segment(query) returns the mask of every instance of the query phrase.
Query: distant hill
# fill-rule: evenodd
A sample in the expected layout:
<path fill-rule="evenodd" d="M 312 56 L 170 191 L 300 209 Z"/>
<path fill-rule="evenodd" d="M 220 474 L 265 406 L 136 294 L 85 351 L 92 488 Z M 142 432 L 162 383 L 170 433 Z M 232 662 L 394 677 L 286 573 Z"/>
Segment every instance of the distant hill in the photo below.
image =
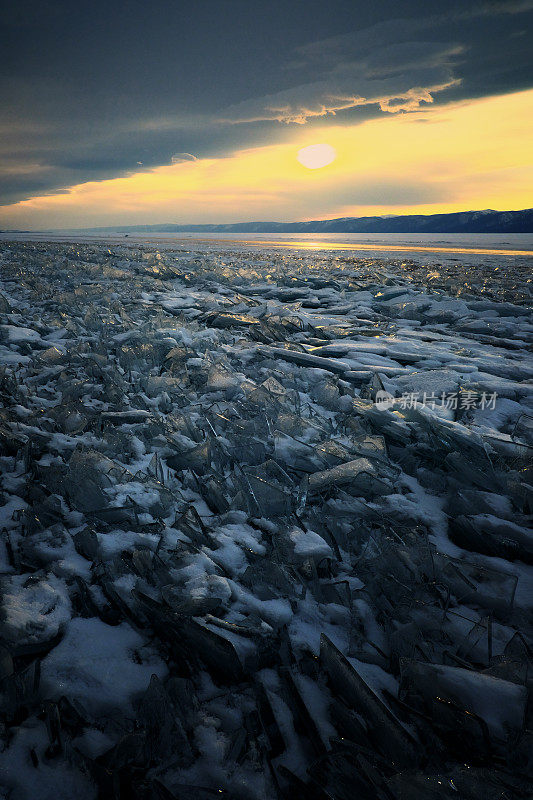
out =
<path fill-rule="evenodd" d="M 533 233 L 533 208 L 516 211 L 496 211 L 490 210 L 461 212 L 446 214 L 395 216 L 349 217 L 328 220 L 316 220 L 305 222 L 248 222 L 225 224 L 179 224 L 169 223 L 153 225 L 142 225 L 84 229 L 86 231 L 135 233 L 180 232 L 211 233 L 382 233 L 514 233 Z"/>

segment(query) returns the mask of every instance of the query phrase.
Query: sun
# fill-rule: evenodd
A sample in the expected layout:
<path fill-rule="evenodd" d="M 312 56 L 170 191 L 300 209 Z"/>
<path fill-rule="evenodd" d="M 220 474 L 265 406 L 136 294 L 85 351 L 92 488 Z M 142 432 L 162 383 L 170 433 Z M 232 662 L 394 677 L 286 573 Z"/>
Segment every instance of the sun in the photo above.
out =
<path fill-rule="evenodd" d="M 334 148 L 327 144 L 317 144 L 307 146 L 299 150 L 297 156 L 297 160 L 304 166 L 310 169 L 317 169 L 329 165 L 336 157 L 336 152 Z"/>

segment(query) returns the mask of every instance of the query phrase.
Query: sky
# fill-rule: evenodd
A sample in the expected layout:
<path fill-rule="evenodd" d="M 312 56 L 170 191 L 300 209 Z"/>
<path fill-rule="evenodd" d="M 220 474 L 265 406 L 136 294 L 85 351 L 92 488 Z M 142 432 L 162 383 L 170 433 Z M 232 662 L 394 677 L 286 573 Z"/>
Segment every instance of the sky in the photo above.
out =
<path fill-rule="evenodd" d="M 37 229 L 142 224 L 316 219 L 380 214 L 431 213 L 489 208 L 502 210 L 532 207 L 533 165 L 533 60 L 531 44 L 533 0 L 448 0 L 444 3 L 410 0 L 328 0 L 196 0 L 192 3 L 134 0 L 74 4 L 58 0 L 5 1 L 0 12 L 0 228 Z M 297 159 L 301 148 L 327 143 L 337 156 L 323 168 L 310 169 Z"/>

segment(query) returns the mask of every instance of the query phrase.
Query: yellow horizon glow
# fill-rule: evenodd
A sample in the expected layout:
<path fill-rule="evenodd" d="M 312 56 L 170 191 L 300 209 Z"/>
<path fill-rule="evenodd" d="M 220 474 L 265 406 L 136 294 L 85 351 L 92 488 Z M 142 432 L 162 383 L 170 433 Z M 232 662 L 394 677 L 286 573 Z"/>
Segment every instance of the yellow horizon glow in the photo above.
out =
<path fill-rule="evenodd" d="M 533 121 L 533 90 L 457 103 L 418 112 L 377 118 L 354 125 L 327 124 L 308 130 L 293 131 L 279 144 L 242 150 L 224 158 L 201 159 L 137 172 L 124 177 L 75 185 L 63 193 L 36 197 L 0 208 L 0 226 L 31 229 L 168 222 L 230 222 L 264 219 L 292 220 L 387 214 L 429 214 L 488 208 L 511 210 L 533 206 L 533 154 L 530 141 Z M 294 156 L 306 146 L 316 143 L 318 136 L 336 150 L 336 159 L 325 169 L 303 169 Z M 401 201 L 403 187 L 410 187 L 411 200 Z"/>

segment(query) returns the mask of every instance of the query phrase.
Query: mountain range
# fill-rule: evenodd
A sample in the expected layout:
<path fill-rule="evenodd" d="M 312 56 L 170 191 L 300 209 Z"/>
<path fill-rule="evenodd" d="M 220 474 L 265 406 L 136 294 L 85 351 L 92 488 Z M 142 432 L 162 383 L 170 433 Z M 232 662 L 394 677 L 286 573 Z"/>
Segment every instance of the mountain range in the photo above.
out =
<path fill-rule="evenodd" d="M 303 222 L 277 222 L 271 221 L 201 224 L 182 224 L 172 223 L 88 228 L 83 231 L 138 233 L 162 233 L 185 232 L 210 233 L 384 233 L 533 233 L 533 208 L 515 211 L 500 211 L 488 210 L 426 215 L 347 217 L 324 220 L 315 220 Z"/>

